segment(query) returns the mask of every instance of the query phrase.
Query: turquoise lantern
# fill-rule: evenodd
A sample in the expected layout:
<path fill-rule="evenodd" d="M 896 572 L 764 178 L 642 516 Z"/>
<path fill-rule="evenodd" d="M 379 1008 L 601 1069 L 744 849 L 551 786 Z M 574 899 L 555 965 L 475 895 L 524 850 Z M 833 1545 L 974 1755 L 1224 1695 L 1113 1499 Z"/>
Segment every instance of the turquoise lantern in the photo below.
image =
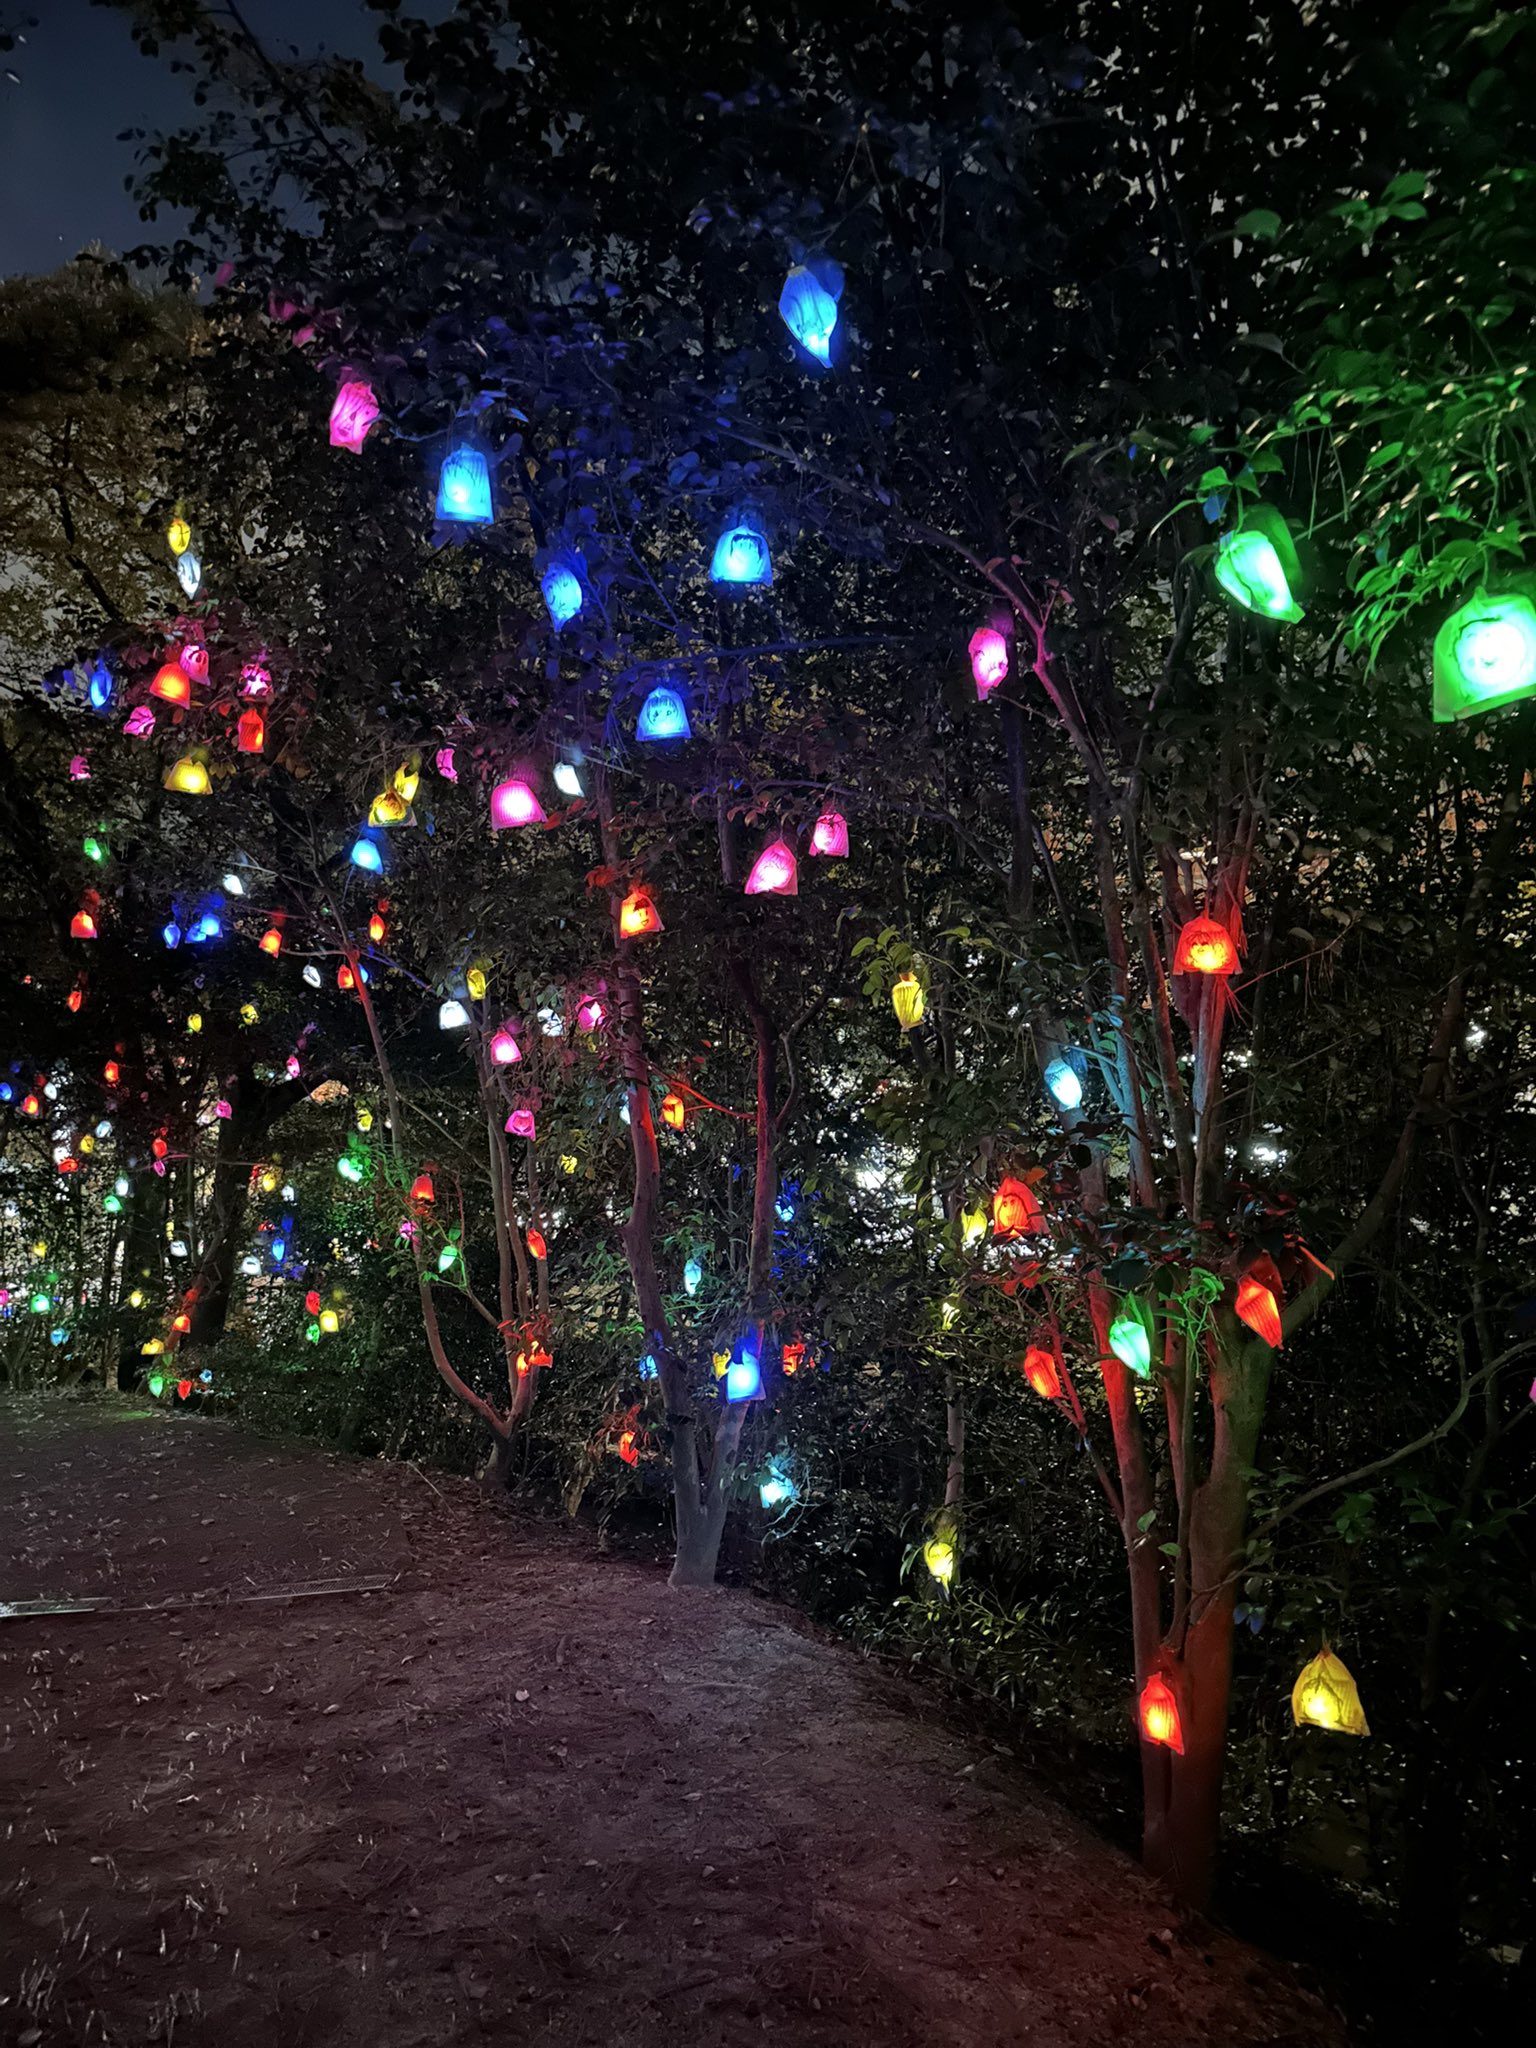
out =
<path fill-rule="evenodd" d="M 806 265 L 798 264 L 790 270 L 780 295 L 778 310 L 782 319 L 797 343 L 821 366 L 829 365 L 833 333 L 838 319 L 838 302 L 842 287 L 841 273 L 835 266 L 823 260 L 818 266 L 820 277 Z"/>
<path fill-rule="evenodd" d="M 709 576 L 714 583 L 740 587 L 767 586 L 773 582 L 772 563 L 767 539 L 761 528 L 747 518 L 723 530 L 715 545 Z"/>
<path fill-rule="evenodd" d="M 494 515 L 490 470 L 485 452 L 466 440 L 451 447 L 444 456 L 440 469 L 436 500 L 436 516 L 441 521 L 463 524 L 492 522 Z"/>
<path fill-rule="evenodd" d="M 636 736 L 638 741 L 654 743 L 691 738 L 691 727 L 685 702 L 679 692 L 665 685 L 657 685 L 645 698 L 637 719 Z"/>
<path fill-rule="evenodd" d="M 541 590 L 552 624 L 558 630 L 581 612 L 584 601 L 584 591 L 580 576 L 567 560 L 558 560 L 547 569 L 541 579 Z"/>

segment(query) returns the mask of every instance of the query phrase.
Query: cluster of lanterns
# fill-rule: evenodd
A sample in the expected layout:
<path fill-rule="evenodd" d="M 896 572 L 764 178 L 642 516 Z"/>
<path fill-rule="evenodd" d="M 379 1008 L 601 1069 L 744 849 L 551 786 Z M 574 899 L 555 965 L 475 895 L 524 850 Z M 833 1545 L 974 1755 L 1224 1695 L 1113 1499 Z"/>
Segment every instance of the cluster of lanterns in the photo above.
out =
<path fill-rule="evenodd" d="M 1341 1659 L 1326 1646 L 1302 1667 L 1291 1693 L 1292 1719 L 1297 1728 L 1313 1727 L 1326 1732 L 1366 1737 L 1369 1728 L 1354 1678 Z M 1166 1748 L 1181 1756 L 1186 1753 L 1185 1719 L 1174 1667 L 1155 1668 L 1144 1682 L 1137 1703 L 1137 1717 L 1142 1738 L 1153 1746 Z"/>

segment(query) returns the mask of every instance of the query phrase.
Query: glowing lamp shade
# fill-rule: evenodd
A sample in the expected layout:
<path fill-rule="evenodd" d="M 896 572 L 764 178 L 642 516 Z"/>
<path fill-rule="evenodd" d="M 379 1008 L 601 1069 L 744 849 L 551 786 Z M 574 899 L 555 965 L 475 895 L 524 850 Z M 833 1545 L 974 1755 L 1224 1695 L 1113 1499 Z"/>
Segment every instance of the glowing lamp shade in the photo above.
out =
<path fill-rule="evenodd" d="M 105 1064 L 103 1071 L 103 1079 L 109 1085 L 116 1085 L 120 1079 L 120 1066 L 116 1060 L 108 1060 Z"/>
<path fill-rule="evenodd" d="M 664 929 L 659 913 L 648 890 L 636 886 L 625 898 L 619 911 L 619 927 L 621 935 L 631 939 L 659 933 Z"/>
<path fill-rule="evenodd" d="M 664 1097 L 661 1104 L 661 1112 L 663 1123 L 669 1128 L 680 1132 L 686 1126 L 687 1110 L 684 1098 L 674 1092 L 669 1092 Z"/>
<path fill-rule="evenodd" d="M 750 895 L 771 894 L 790 896 L 798 894 L 798 872 L 795 854 L 784 839 L 778 838 L 760 852 L 746 880 L 744 892 Z"/>
<path fill-rule="evenodd" d="M 513 776 L 496 786 L 490 798 L 491 825 L 493 830 L 524 826 L 544 821 L 546 813 L 536 793 L 524 778 Z"/>
<path fill-rule="evenodd" d="M 547 1243 L 542 1233 L 536 1227 L 530 1227 L 526 1233 L 526 1241 L 529 1252 L 536 1260 L 547 1261 L 548 1255 Z"/>
<path fill-rule="evenodd" d="M 517 1063 L 522 1059 L 521 1050 L 513 1031 L 504 1024 L 492 1035 L 489 1045 L 491 1060 L 498 1065 L 509 1065 Z"/>
<path fill-rule="evenodd" d="M 86 940 L 94 940 L 98 936 L 96 924 L 93 916 L 88 910 L 80 909 L 72 918 L 70 928 L 70 936 L 75 939 Z"/>
<path fill-rule="evenodd" d="M 1295 595 L 1301 574 L 1295 548 L 1284 519 L 1271 508 L 1260 506 L 1247 512 L 1239 529 L 1222 537 L 1217 547 L 1214 568 L 1217 585 L 1235 605 L 1260 617 L 1290 623 L 1299 622 L 1305 614 Z"/>
<path fill-rule="evenodd" d="M 352 864 L 364 872 L 377 873 L 382 871 L 383 863 L 382 853 L 378 843 L 365 834 L 360 834 L 351 847 L 349 857 Z"/>
<path fill-rule="evenodd" d="M 903 1031 L 911 1030 L 921 1023 L 926 1010 L 926 995 L 922 984 L 914 973 L 904 971 L 893 986 L 891 998 L 895 1015 Z"/>
<path fill-rule="evenodd" d="M 1480 595 L 1459 607 L 1441 626 L 1434 643 L 1433 717 L 1437 723 L 1463 719 L 1536 694 L 1536 604 L 1528 594 Z"/>
<path fill-rule="evenodd" d="M 715 545 L 711 562 L 710 580 L 718 584 L 742 587 L 771 585 L 773 578 L 773 569 L 767 539 L 763 532 L 748 520 L 723 530 Z"/>
<path fill-rule="evenodd" d="M 639 742 L 656 743 L 691 738 L 691 726 L 686 706 L 680 694 L 668 686 L 658 685 L 649 692 L 641 707 L 636 726 L 636 737 Z"/>
<path fill-rule="evenodd" d="M 968 652 L 978 699 L 983 701 L 1006 680 L 1009 669 L 1009 652 L 1007 637 L 995 627 L 985 626 L 978 629 L 969 642 Z"/>
<path fill-rule="evenodd" d="M 922 1554 L 924 1564 L 930 1575 L 937 1584 L 947 1588 L 953 1581 L 957 1561 L 954 1542 L 950 1536 L 941 1533 L 933 1536 L 925 1543 Z"/>
<path fill-rule="evenodd" d="M 181 557 L 190 545 L 192 536 L 190 525 L 184 518 L 177 516 L 169 524 L 166 537 L 171 554 L 175 557 Z"/>
<path fill-rule="evenodd" d="M 154 712 L 147 704 L 133 707 L 125 721 L 122 729 L 125 736 L 137 738 L 146 738 L 154 733 L 156 720 Z M 73 777 L 74 769 L 73 763 L 71 771 Z"/>
<path fill-rule="evenodd" d="M 366 437 L 379 415 L 379 407 L 370 384 L 363 380 L 351 380 L 341 384 L 332 405 L 329 421 L 329 445 L 360 454 Z"/>
<path fill-rule="evenodd" d="M 206 765 L 192 754 L 181 756 L 168 770 L 163 778 L 163 786 L 170 791 L 191 796 L 208 796 L 211 792 L 211 782 Z"/>
<path fill-rule="evenodd" d="M 781 1348 L 781 1365 L 786 1376 L 795 1377 L 805 1365 L 809 1354 L 809 1346 L 802 1340 L 793 1340 L 783 1344 Z"/>
<path fill-rule="evenodd" d="M 440 469 L 436 499 L 436 515 L 439 520 L 461 524 L 490 523 L 494 516 L 489 465 L 483 451 L 469 444 L 460 444 L 445 455 Z"/>
<path fill-rule="evenodd" d="M 264 698 L 270 695 L 271 685 L 270 672 L 262 662 L 254 661 L 243 665 L 241 673 L 241 691 L 243 696 L 250 698 Z"/>
<path fill-rule="evenodd" d="M 1069 1112 L 1076 1111 L 1083 1101 L 1085 1063 L 1080 1053 L 1069 1052 L 1049 1060 L 1044 1070 L 1043 1077 L 1048 1095 L 1059 1109 Z"/>
<path fill-rule="evenodd" d="M 115 677 L 111 668 L 104 658 L 99 658 L 92 664 L 88 677 L 88 699 L 93 710 L 104 711 L 109 707 L 115 688 Z"/>
<path fill-rule="evenodd" d="M 273 925 L 264 932 L 259 942 L 260 950 L 270 957 L 276 958 L 280 955 L 282 947 L 282 932 L 279 926 Z"/>
<path fill-rule="evenodd" d="M 1143 1686 L 1138 1703 L 1138 1718 L 1143 1739 L 1152 1744 L 1169 1748 L 1179 1755 L 1184 1754 L 1184 1742 L 1179 1704 L 1173 1689 L 1162 1674 L 1154 1672 Z"/>
<path fill-rule="evenodd" d="M 1276 1296 L 1270 1287 L 1251 1274 L 1238 1281 L 1235 1310 L 1240 1321 L 1272 1348 L 1279 1348 L 1282 1341 L 1281 1319 Z"/>
<path fill-rule="evenodd" d="M 546 570 L 540 581 L 541 592 L 552 623 L 558 630 L 580 613 L 584 602 L 584 592 L 580 577 L 568 563 L 558 561 Z"/>
<path fill-rule="evenodd" d="M 511 1111 L 504 1126 L 507 1134 L 532 1139 L 536 1137 L 536 1118 L 533 1111 L 525 1107 Z"/>
<path fill-rule="evenodd" d="M 377 908 L 370 915 L 367 929 L 369 940 L 375 944 L 381 943 L 386 935 L 386 924 L 381 908 Z"/>
<path fill-rule="evenodd" d="M 847 857 L 849 850 L 849 833 L 846 818 L 835 809 L 829 809 L 818 817 L 812 830 L 811 851 L 813 856 L 834 857 Z"/>
<path fill-rule="evenodd" d="M 1292 1690 L 1291 1703 L 1294 1725 L 1356 1736 L 1367 1736 L 1370 1732 L 1353 1676 L 1341 1660 L 1326 1647 L 1303 1667 Z"/>
<path fill-rule="evenodd" d="M 600 998 L 594 996 L 585 998 L 578 1004 L 576 1015 L 579 1027 L 584 1031 L 593 1033 L 601 1029 L 606 1019 L 606 1007 Z"/>
<path fill-rule="evenodd" d="M 828 289 L 808 267 L 796 264 L 788 273 L 778 301 L 779 315 L 796 342 L 818 363 L 824 366 L 829 365 L 832 339 L 838 318 L 838 294 Z"/>
<path fill-rule="evenodd" d="M 188 674 L 179 663 L 165 663 L 156 673 L 150 684 L 150 694 L 174 705 L 185 706 L 191 702 L 191 684 Z"/>
<path fill-rule="evenodd" d="M 90 779 L 90 768 L 88 759 L 82 755 L 76 755 L 71 758 L 69 765 L 69 776 L 72 781 L 81 781 Z M 141 714 L 149 720 L 148 730 L 153 730 L 154 714 L 146 707 L 140 707 Z M 131 720 L 137 713 L 131 715 L 130 722 L 125 724 L 124 729 L 125 733 L 130 730 Z"/>
<path fill-rule="evenodd" d="M 1110 1351 L 1118 1360 L 1139 1377 L 1146 1378 L 1150 1372 L 1152 1352 L 1152 1320 L 1150 1311 L 1138 1297 L 1128 1296 L 1122 1302 L 1110 1325 L 1108 1336 Z"/>
<path fill-rule="evenodd" d="M 744 1341 L 734 1351 L 727 1366 L 725 1376 L 725 1397 L 728 1402 L 739 1402 L 762 1398 L 763 1388 L 758 1354 L 749 1342 Z"/>
<path fill-rule="evenodd" d="M 1226 977 L 1234 973 L 1238 965 L 1237 949 L 1231 934 L 1226 927 L 1213 918 L 1202 916 L 1188 920 L 1180 932 L 1175 952 L 1174 972 Z"/>
<path fill-rule="evenodd" d="M 177 579 L 184 594 L 190 599 L 196 596 L 202 580 L 202 566 L 199 558 L 189 546 L 179 557 L 175 566 Z"/>
<path fill-rule="evenodd" d="M 1042 1227 L 1043 1219 L 1039 1203 L 1028 1186 L 1013 1176 L 1006 1176 L 993 1197 L 993 1229 L 996 1237 L 1005 1240 L 1036 1232 Z"/>
<path fill-rule="evenodd" d="M 438 1014 L 439 1029 L 452 1030 L 468 1027 L 470 1018 L 462 1002 L 451 998 L 444 1001 L 440 1006 Z"/>
<path fill-rule="evenodd" d="M 1043 1346 L 1032 1345 L 1026 1350 L 1021 1366 L 1024 1378 L 1033 1391 L 1047 1400 L 1061 1399 L 1063 1390 L 1056 1360 L 1052 1352 Z"/>
<path fill-rule="evenodd" d="M 336 981 L 338 989 L 344 992 L 352 992 L 356 986 L 356 978 L 351 967 L 344 963 L 338 967 Z"/>
<path fill-rule="evenodd" d="M 473 963 L 466 969 L 465 980 L 466 991 L 472 1000 L 479 1001 L 484 1000 L 487 990 L 487 977 L 483 967 L 478 963 Z"/>
<path fill-rule="evenodd" d="M 585 792 L 577 765 L 566 760 L 554 764 L 553 777 L 556 788 L 562 795 L 574 799 L 583 797 Z"/>
<path fill-rule="evenodd" d="M 251 707 L 241 714 L 236 727 L 237 750 L 247 754 L 257 754 L 263 751 L 265 739 L 265 725 L 261 712 Z"/>
<path fill-rule="evenodd" d="M 200 642 L 190 641 L 181 648 L 178 655 L 178 665 L 189 678 L 195 681 L 206 680 L 209 670 L 209 658 L 206 646 Z"/>
<path fill-rule="evenodd" d="M 410 802 L 397 787 L 389 786 L 374 797 L 370 805 L 367 822 L 371 828 L 389 828 L 409 822 L 412 816 Z"/>

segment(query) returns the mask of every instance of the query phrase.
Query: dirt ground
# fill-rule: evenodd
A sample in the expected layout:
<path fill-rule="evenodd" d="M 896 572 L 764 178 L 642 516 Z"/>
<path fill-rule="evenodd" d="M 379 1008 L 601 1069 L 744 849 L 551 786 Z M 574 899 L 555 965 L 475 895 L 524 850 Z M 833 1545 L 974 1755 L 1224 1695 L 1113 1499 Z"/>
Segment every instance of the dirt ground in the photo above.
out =
<path fill-rule="evenodd" d="M 483 2042 L 677 2048 L 778 2040 L 819 2048 L 1276 2044 L 1338 2048 L 1342 2030 L 1269 1959 L 1177 1918 L 1137 1870 L 1006 1758 L 947 1733 L 938 1700 L 747 1594 L 672 1595 L 654 1569 L 599 1559 L 584 1533 L 492 1510 L 465 1481 L 277 1448 L 219 1424 L 116 1402 L 0 1407 L 0 1602 L 93 1595 L 117 1604 L 95 1615 L 0 1618 L 0 2042 L 374 2048 Z M 320 1583 L 338 1590 L 277 1602 L 252 1597 Z"/>

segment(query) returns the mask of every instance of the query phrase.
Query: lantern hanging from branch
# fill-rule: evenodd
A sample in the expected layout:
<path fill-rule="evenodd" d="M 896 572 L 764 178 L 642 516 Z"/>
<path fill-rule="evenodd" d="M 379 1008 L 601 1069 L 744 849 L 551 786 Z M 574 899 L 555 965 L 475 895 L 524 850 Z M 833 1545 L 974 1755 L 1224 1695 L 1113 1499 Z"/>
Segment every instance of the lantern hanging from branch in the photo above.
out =
<path fill-rule="evenodd" d="M 498 1065 L 510 1065 L 522 1060 L 521 1048 L 510 1026 L 504 1024 L 491 1036 L 489 1048 L 492 1061 Z"/>
<path fill-rule="evenodd" d="M 1180 932 L 1175 951 L 1174 972 L 1226 977 L 1234 974 L 1238 965 L 1237 949 L 1230 931 L 1222 924 L 1209 916 L 1198 916 L 1187 921 Z"/>
<path fill-rule="evenodd" d="M 125 736 L 136 738 L 147 738 L 154 733 L 156 720 L 154 711 L 147 705 L 133 707 L 125 721 L 122 729 Z M 71 768 L 72 779 L 83 779 L 75 775 L 73 762 Z"/>
<path fill-rule="evenodd" d="M 632 939 L 661 932 L 665 928 L 648 889 L 637 885 L 625 896 L 619 912 L 619 926 L 622 936 Z"/>
<path fill-rule="evenodd" d="M 1184 1755 L 1184 1740 L 1180 1707 L 1174 1690 L 1163 1673 L 1153 1672 L 1143 1686 L 1138 1703 L 1138 1715 L 1143 1738 L 1150 1743 L 1168 1748 L 1180 1755 Z"/>
<path fill-rule="evenodd" d="M 248 754 L 259 754 L 264 750 L 265 732 L 264 718 L 258 710 L 251 708 L 242 713 L 237 722 L 236 735 L 238 751 Z"/>
<path fill-rule="evenodd" d="M 371 385 L 365 380 L 358 379 L 342 382 L 331 407 L 329 422 L 329 440 L 331 445 L 360 455 L 368 433 L 379 416 L 379 408 Z"/>
<path fill-rule="evenodd" d="M 491 826 L 494 831 L 546 821 L 546 813 L 537 795 L 528 781 L 520 776 L 510 776 L 493 790 L 490 801 Z"/>
<path fill-rule="evenodd" d="M 1057 1108 L 1068 1113 L 1075 1112 L 1082 1104 L 1087 1063 L 1083 1054 L 1077 1048 L 1068 1048 L 1061 1054 L 1048 1061 L 1042 1074 L 1048 1095 Z"/>
<path fill-rule="evenodd" d="M 974 633 L 969 643 L 968 650 L 978 700 L 985 701 L 1006 679 L 1009 669 L 1009 650 L 1007 637 L 995 627 L 983 626 Z"/>
<path fill-rule="evenodd" d="M 196 755 L 189 753 L 179 758 L 167 771 L 163 779 L 163 787 L 170 791 L 191 796 L 206 796 L 211 794 L 211 782 L 206 765 Z"/>
<path fill-rule="evenodd" d="M 1300 565 L 1288 525 L 1275 508 L 1259 505 L 1246 510 L 1238 529 L 1223 536 L 1217 545 L 1214 567 L 1216 581 L 1224 593 L 1239 607 L 1261 617 L 1289 623 L 1299 622 L 1305 614 L 1295 595 L 1300 583 Z"/>
<path fill-rule="evenodd" d="M 1433 719 L 1441 723 L 1464 719 L 1536 694 L 1536 603 L 1527 591 L 1513 591 L 1498 596 L 1481 593 L 1457 608 L 1441 625 L 1433 646 Z"/>
<path fill-rule="evenodd" d="M 675 1092 L 669 1091 L 663 1098 L 661 1105 L 662 1120 L 668 1128 L 679 1131 L 684 1129 L 687 1117 L 687 1108 L 683 1097 Z"/>
<path fill-rule="evenodd" d="M 275 922 L 263 934 L 259 942 L 260 949 L 270 957 L 276 958 L 281 954 L 283 937 L 281 923 Z"/>
<path fill-rule="evenodd" d="M 391 785 L 378 793 L 371 802 L 367 822 L 371 828 L 390 828 L 412 822 L 411 803 L 396 786 Z"/>
<path fill-rule="evenodd" d="M 783 837 L 773 841 L 760 852 L 744 884 L 744 892 L 750 895 L 771 894 L 793 896 L 798 894 L 798 874 L 795 854 Z"/>
<path fill-rule="evenodd" d="M 187 706 L 191 700 L 191 684 L 188 674 L 180 664 L 168 662 L 162 665 L 153 678 L 150 685 L 150 694 L 176 706 Z"/>
<path fill-rule="evenodd" d="M 439 474 L 436 501 L 436 517 L 441 521 L 463 524 L 490 523 L 494 516 L 490 468 L 485 453 L 470 442 L 462 442 L 444 454 Z"/>
<path fill-rule="evenodd" d="M 692 1257 L 684 1264 L 683 1279 L 685 1292 L 690 1298 L 696 1295 L 703 1279 L 703 1268 L 701 1263 L 696 1257 Z"/>
<path fill-rule="evenodd" d="M 88 674 L 88 700 L 92 709 L 99 712 L 109 708 L 116 684 L 114 671 L 105 656 L 99 656 L 92 664 Z"/>
<path fill-rule="evenodd" d="M 908 1031 L 921 1024 L 926 1008 L 926 995 L 922 983 L 912 971 L 903 971 L 893 986 L 891 1000 L 896 1017 L 903 1031 Z"/>
<path fill-rule="evenodd" d="M 636 725 L 636 737 L 639 742 L 654 743 L 690 739 L 691 726 L 685 702 L 679 692 L 669 686 L 658 685 L 649 692 L 641 706 Z"/>
<path fill-rule="evenodd" d="M 366 833 L 361 833 L 351 847 L 349 857 L 353 865 L 367 873 L 380 873 L 383 867 L 383 855 L 379 844 Z"/>
<path fill-rule="evenodd" d="M 262 661 L 257 660 L 244 664 L 241 673 L 241 693 L 244 697 L 256 699 L 269 697 L 271 690 L 271 679 L 269 670 Z"/>
<path fill-rule="evenodd" d="M 562 795 L 574 799 L 583 798 L 585 792 L 578 765 L 572 761 L 563 760 L 556 763 L 553 769 L 553 778 L 556 788 Z"/>
<path fill-rule="evenodd" d="M 1272 1348 L 1279 1348 L 1282 1341 L 1282 1329 L 1279 1305 L 1274 1291 L 1259 1278 L 1250 1273 L 1239 1280 L 1236 1295 L 1235 1312 L 1239 1320 Z"/>
<path fill-rule="evenodd" d="M 189 546 L 178 558 L 175 565 L 176 576 L 184 594 L 189 599 L 195 598 L 201 583 L 202 571 L 200 559 Z"/>
<path fill-rule="evenodd" d="M 95 940 L 98 935 L 94 916 L 89 909 L 82 907 L 72 918 L 70 928 L 70 938 L 82 940 Z"/>
<path fill-rule="evenodd" d="M 1139 1296 L 1129 1295 L 1123 1298 L 1109 1328 L 1108 1340 L 1111 1353 L 1140 1378 L 1147 1378 L 1150 1372 L 1152 1354 L 1153 1320 L 1150 1309 Z"/>
<path fill-rule="evenodd" d="M 209 658 L 206 646 L 201 641 L 189 641 L 179 649 L 177 664 L 189 679 L 199 682 L 206 680 L 209 670 Z"/>
<path fill-rule="evenodd" d="M 416 1204 L 429 1204 L 435 1202 L 435 1187 L 430 1173 L 424 1170 L 413 1181 L 410 1191 L 410 1200 Z"/>
<path fill-rule="evenodd" d="M 530 1140 L 536 1137 L 536 1120 L 534 1112 L 525 1106 L 512 1110 L 506 1120 L 505 1130 L 508 1134 L 522 1137 Z"/>
<path fill-rule="evenodd" d="M 813 856 L 845 858 L 849 851 L 849 834 L 847 822 L 842 813 L 832 807 L 821 813 L 816 820 L 811 835 L 811 852 Z"/>
<path fill-rule="evenodd" d="M 806 264 L 795 264 L 788 273 L 777 304 L 780 317 L 797 343 L 821 366 L 829 366 L 832 338 L 838 319 L 838 301 L 842 287 L 841 275 L 834 266 L 823 262 L 819 267 L 829 281 L 824 283 Z"/>
<path fill-rule="evenodd" d="M 1298 1727 L 1309 1726 L 1354 1736 L 1368 1736 L 1370 1731 L 1354 1678 L 1343 1662 L 1326 1646 L 1303 1667 L 1296 1680 L 1291 1697 L 1293 1720 Z"/>
<path fill-rule="evenodd" d="M 952 1532 L 946 1527 L 940 1526 L 924 1544 L 922 1554 L 925 1567 L 936 1584 L 947 1590 L 953 1581 L 957 1562 L 956 1544 Z"/>
<path fill-rule="evenodd" d="M 584 591 L 580 576 L 567 560 L 558 560 L 546 569 L 540 581 L 541 593 L 553 625 L 558 630 L 581 612 L 584 601 Z"/>
<path fill-rule="evenodd" d="M 606 1020 L 606 1007 L 599 996 L 586 996 L 578 1003 L 576 1015 L 578 1025 L 585 1032 L 594 1033 L 601 1029 Z"/>
<path fill-rule="evenodd" d="M 1027 1347 L 1021 1368 L 1028 1385 L 1041 1397 L 1053 1401 L 1062 1398 L 1063 1389 L 1055 1355 L 1049 1348 L 1036 1344 Z"/>
<path fill-rule="evenodd" d="M 548 1256 L 547 1243 L 542 1233 L 536 1227 L 530 1226 L 525 1234 L 528 1249 L 533 1258 L 538 1261 L 547 1261 Z"/>
<path fill-rule="evenodd" d="M 467 1027 L 470 1021 L 468 1013 L 463 1003 L 455 998 L 448 998 L 440 1006 L 438 1016 L 439 1028 L 443 1030 L 454 1030 Z"/>
<path fill-rule="evenodd" d="M 1038 1232 L 1042 1228 L 1043 1218 L 1039 1203 L 1030 1188 L 1016 1177 L 1009 1174 L 1003 1179 L 993 1198 L 993 1231 L 997 1239 L 1004 1240 Z"/>
<path fill-rule="evenodd" d="M 182 515 L 178 514 L 170 522 L 166 535 L 168 546 L 173 557 L 179 557 L 190 547 L 192 535 L 190 525 Z"/>
<path fill-rule="evenodd" d="M 714 583 L 737 587 L 766 586 L 773 582 L 773 570 L 767 538 L 761 529 L 749 519 L 744 519 L 722 531 L 716 543 L 711 561 L 710 578 Z"/>

